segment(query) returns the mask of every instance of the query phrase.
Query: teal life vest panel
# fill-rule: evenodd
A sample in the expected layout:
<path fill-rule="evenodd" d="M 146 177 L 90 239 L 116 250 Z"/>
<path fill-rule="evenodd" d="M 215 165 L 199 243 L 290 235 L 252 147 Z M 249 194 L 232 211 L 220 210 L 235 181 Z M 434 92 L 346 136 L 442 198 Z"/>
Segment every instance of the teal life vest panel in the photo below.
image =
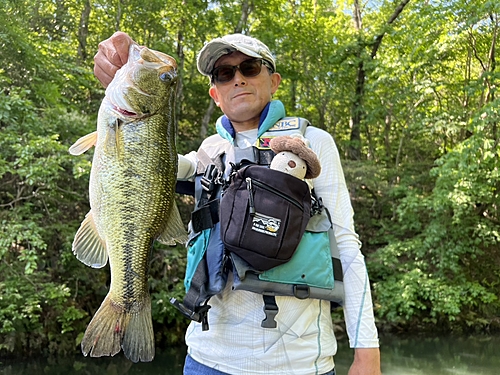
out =
<path fill-rule="evenodd" d="M 225 288 L 229 270 L 233 272 L 233 290 L 245 290 L 263 295 L 266 317 L 262 323 L 262 327 L 271 328 L 277 327 L 274 318 L 278 311 L 274 296 L 291 296 L 302 299 L 312 298 L 330 301 L 333 308 L 343 304 L 343 274 L 338 249 L 327 209 L 322 204 L 321 199 L 313 195 L 312 214 L 303 236 L 292 258 L 286 263 L 263 272 L 257 271 L 237 255 L 226 250 L 220 236 L 219 205 L 221 194 L 227 182 L 228 169 L 254 164 L 269 166 L 274 155 L 269 146 L 270 139 L 277 136 L 299 134 L 304 135 L 309 122 L 300 117 L 285 117 L 260 136 L 254 146 L 243 149 L 233 147 L 229 141 L 222 141 L 216 135 L 213 140 L 215 147 L 210 151 L 211 157 L 201 147 L 197 154 L 199 160 L 195 182 L 195 195 L 196 205 L 191 217 L 190 228 L 190 239 L 187 246 L 187 263 L 185 281 L 186 295 L 182 303 L 174 299 L 170 300 L 185 316 L 202 324 L 204 330 L 208 329 L 207 313 L 210 307 L 207 303 L 211 297 L 220 293 Z M 211 147 L 209 139 L 207 150 Z M 314 248 L 314 256 L 310 255 Z"/>

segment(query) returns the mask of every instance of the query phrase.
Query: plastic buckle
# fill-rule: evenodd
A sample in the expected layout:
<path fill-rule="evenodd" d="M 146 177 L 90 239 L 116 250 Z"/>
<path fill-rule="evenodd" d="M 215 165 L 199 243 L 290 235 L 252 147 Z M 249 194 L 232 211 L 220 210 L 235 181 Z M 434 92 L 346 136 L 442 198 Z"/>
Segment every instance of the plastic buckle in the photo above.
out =
<path fill-rule="evenodd" d="M 196 309 L 198 311 L 194 314 L 196 314 L 198 318 L 196 321 L 201 323 L 202 325 L 202 331 L 206 331 L 209 329 L 208 318 L 208 311 L 211 307 L 210 305 L 206 304 Z"/>
<path fill-rule="evenodd" d="M 209 329 L 208 320 L 208 311 L 211 307 L 210 305 L 206 304 L 202 306 L 196 308 L 196 312 L 191 310 L 186 307 L 175 298 L 171 298 L 170 303 L 174 305 L 184 316 L 192 320 L 197 322 L 202 323 L 202 330 L 205 331 Z"/>
<path fill-rule="evenodd" d="M 265 319 L 261 323 L 261 327 L 266 328 L 276 328 L 278 323 L 274 320 L 279 311 L 278 307 L 275 300 L 275 296 L 263 295 L 264 302 L 264 306 L 263 310 L 265 314 Z"/>
<path fill-rule="evenodd" d="M 201 184 L 204 190 L 205 190 L 209 192 L 213 190 L 214 189 L 215 181 L 215 177 L 218 173 L 217 167 L 215 165 L 211 164 L 206 169 L 201 179 Z"/>

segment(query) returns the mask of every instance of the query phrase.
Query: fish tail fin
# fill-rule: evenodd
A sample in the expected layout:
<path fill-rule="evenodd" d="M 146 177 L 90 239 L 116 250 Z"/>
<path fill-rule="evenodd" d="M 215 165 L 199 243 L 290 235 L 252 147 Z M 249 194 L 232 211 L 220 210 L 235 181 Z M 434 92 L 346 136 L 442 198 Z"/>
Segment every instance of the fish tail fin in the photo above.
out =
<path fill-rule="evenodd" d="M 154 341 L 154 334 L 152 325 L 151 310 L 151 300 L 149 294 L 140 305 L 137 305 L 130 311 L 113 302 L 108 294 L 88 326 L 81 343 L 82 352 L 86 356 L 90 353 L 90 357 L 113 356 L 122 349 L 126 357 L 133 362 L 137 362 L 141 361 L 146 362 L 152 361 L 155 352 Z"/>
<path fill-rule="evenodd" d="M 151 303 L 151 299 L 148 293 L 145 299 L 141 310 L 132 312 L 130 314 L 128 326 L 123 337 L 122 346 L 125 356 L 134 362 L 142 361 L 143 362 L 149 362 L 153 360 L 155 352 L 154 333 L 152 324 Z"/>

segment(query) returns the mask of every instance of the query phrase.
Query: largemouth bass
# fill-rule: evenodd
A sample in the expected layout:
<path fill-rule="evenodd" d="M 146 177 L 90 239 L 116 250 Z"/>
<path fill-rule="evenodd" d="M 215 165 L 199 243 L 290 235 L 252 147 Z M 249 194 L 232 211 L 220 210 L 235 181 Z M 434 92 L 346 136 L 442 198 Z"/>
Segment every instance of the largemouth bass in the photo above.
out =
<path fill-rule="evenodd" d="M 176 131 L 173 119 L 177 69 L 175 59 L 160 52 L 133 45 L 130 50 L 129 60 L 117 73 L 107 89 L 98 114 L 97 131 L 81 138 L 70 148 L 70 154 L 80 155 L 95 145 L 89 188 L 91 208 L 74 237 L 73 251 L 77 258 L 88 266 L 96 268 L 104 267 L 109 259 L 111 278 L 110 290 L 86 330 L 81 345 L 83 354 L 95 357 L 114 355 L 122 349 L 126 357 L 135 362 L 152 360 L 155 352 L 148 281 L 150 254 L 155 240 L 169 244 L 186 242 L 187 235 L 174 199 L 178 157 L 175 144 Z"/>

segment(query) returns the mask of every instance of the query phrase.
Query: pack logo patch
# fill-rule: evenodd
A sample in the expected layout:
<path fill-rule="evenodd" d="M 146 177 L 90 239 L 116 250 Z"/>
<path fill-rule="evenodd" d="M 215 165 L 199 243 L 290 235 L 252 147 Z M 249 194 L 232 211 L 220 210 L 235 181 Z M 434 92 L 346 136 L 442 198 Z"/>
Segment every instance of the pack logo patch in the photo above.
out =
<path fill-rule="evenodd" d="M 284 119 L 279 121 L 271 127 L 268 131 L 278 131 L 294 129 L 298 129 L 299 127 L 299 119 L 297 118 L 291 118 L 289 119 Z"/>
<path fill-rule="evenodd" d="M 252 219 L 252 230 L 261 233 L 274 237 L 276 237 L 280 228 L 281 224 L 281 220 L 280 219 L 269 216 L 256 212 Z"/>

